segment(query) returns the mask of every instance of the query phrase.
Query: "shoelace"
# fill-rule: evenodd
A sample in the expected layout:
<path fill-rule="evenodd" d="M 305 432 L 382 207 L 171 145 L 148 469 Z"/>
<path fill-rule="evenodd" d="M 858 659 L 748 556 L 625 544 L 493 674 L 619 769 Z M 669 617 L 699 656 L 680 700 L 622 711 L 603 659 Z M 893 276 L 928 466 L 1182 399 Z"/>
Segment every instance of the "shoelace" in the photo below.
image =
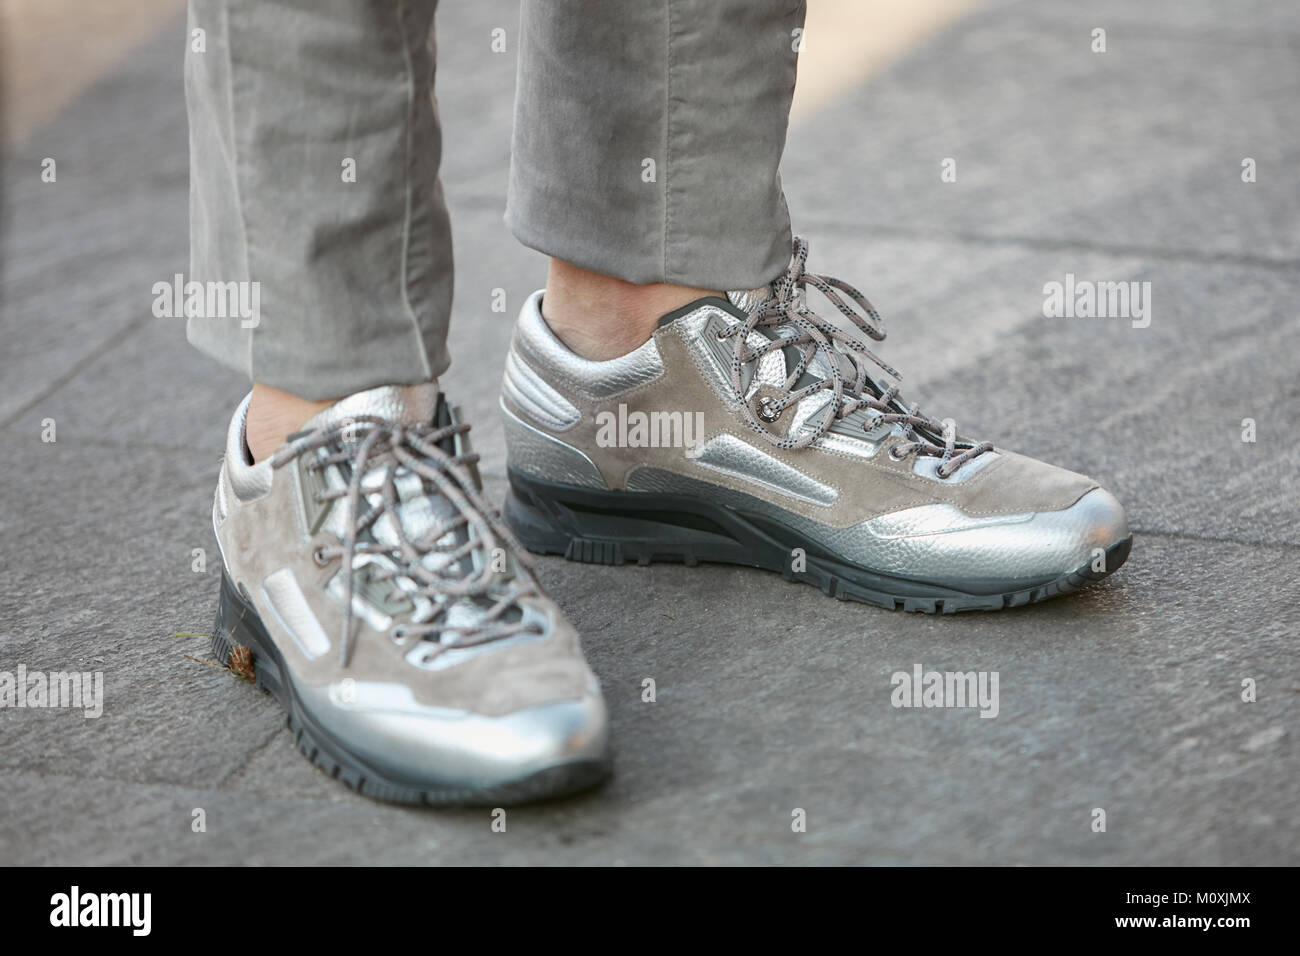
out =
<path fill-rule="evenodd" d="M 765 396 L 759 403 L 760 413 L 741 401 L 748 424 L 775 446 L 790 449 L 803 448 L 818 440 L 838 421 L 862 408 L 872 413 L 863 430 L 868 432 L 881 424 L 901 424 L 905 440 L 890 447 L 890 455 L 898 461 L 913 453 L 941 457 L 936 473 L 941 480 L 994 446 L 988 442 L 960 442 L 953 421 L 936 421 L 900 399 L 898 384 L 878 390 L 868 373 L 869 361 L 897 380 L 903 376 L 875 355 L 858 335 L 815 314 L 806 305 L 807 289 L 817 289 L 862 333 L 876 342 L 885 340 L 882 317 L 860 291 L 838 278 L 807 272 L 808 242 L 795 236 L 790 267 L 771 284 L 769 297 L 748 310 L 748 318 L 717 334 L 721 338 L 735 337 L 732 367 L 732 386 L 743 396 L 742 367 L 786 346 L 802 347 L 801 356 L 776 396 Z M 832 390 L 832 400 L 814 428 L 794 438 L 779 436 L 763 424 L 777 420 L 786 408 L 823 389 Z M 819 352 L 825 355 L 830 374 L 798 389 L 794 388 Z M 746 340 L 753 331 L 790 325 L 794 331 L 769 340 L 760 348 L 750 348 Z M 852 369 L 852 379 L 846 378 L 839 357 L 847 359 Z M 855 310 L 844 298 L 850 299 L 861 311 Z M 931 440 L 930 435 L 941 438 L 941 445 Z M 958 443 L 970 446 L 958 450 Z"/>
<path fill-rule="evenodd" d="M 537 629 L 520 621 L 503 621 L 500 617 L 522 597 L 537 594 L 535 587 L 516 578 L 472 624 L 452 625 L 443 620 L 452 600 L 438 605 L 437 598 L 492 598 L 490 591 L 496 577 L 490 557 L 498 546 L 511 554 L 519 565 L 529 566 L 513 536 L 476 489 L 467 467 L 478 460 L 478 454 L 450 455 L 437 446 L 448 437 L 467 431 L 469 424 L 404 426 L 375 416 L 363 415 L 310 432 L 279 450 L 271 460 L 276 469 L 309 452 L 334 446 L 338 449 L 304 466 L 315 471 L 337 464 L 351 464 L 351 475 L 346 488 L 328 489 L 316 494 L 321 502 L 347 497 L 346 533 L 341 544 L 318 548 L 316 560 L 320 564 L 342 557 L 345 611 L 341 652 L 341 665 L 347 668 L 352 654 L 354 559 L 363 554 L 386 554 L 397 566 L 374 571 L 374 582 L 403 576 L 418 584 L 401 595 L 429 597 L 438 609 L 428 621 L 407 623 L 393 628 L 391 637 L 400 641 L 436 634 L 455 635 L 454 643 L 437 643 L 429 653 L 477 645 Z M 401 466 L 421 478 L 428 492 L 441 495 L 453 504 L 455 515 L 417 538 L 410 537 L 401 522 L 396 477 Z M 390 515 L 398 546 L 359 538 L 385 514 Z M 367 481 L 370 462 L 389 452 L 377 488 Z M 461 560 L 480 551 L 480 571 L 472 576 L 459 573 Z M 467 525 L 471 532 L 463 543 L 452 546 L 437 544 L 443 538 Z M 378 492 L 383 500 L 360 515 L 362 498 Z M 430 569 L 422 559 L 435 552 L 443 558 L 437 570 Z"/>

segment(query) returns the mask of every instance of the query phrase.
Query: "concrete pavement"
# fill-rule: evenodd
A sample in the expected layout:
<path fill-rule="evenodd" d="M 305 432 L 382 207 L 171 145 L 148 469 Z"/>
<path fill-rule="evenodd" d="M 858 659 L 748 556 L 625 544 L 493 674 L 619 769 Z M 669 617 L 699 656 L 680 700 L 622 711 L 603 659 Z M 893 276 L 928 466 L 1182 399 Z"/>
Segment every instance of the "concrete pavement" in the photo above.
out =
<path fill-rule="evenodd" d="M 539 559 L 540 575 L 580 629 L 611 706 L 617 749 L 616 779 L 588 797 L 509 811 L 507 832 L 494 834 L 487 810 L 422 811 L 375 804 L 326 779 L 297 754 L 275 703 L 225 672 L 195 662 L 212 619 L 219 571 L 208 522 L 213 478 L 228 414 L 246 386 L 187 348 L 179 322 L 150 316 L 151 284 L 187 270 L 186 129 L 180 77 L 183 22 L 178 21 L 13 150 L 5 163 L 0 415 L 5 437 L 0 503 L 0 669 L 103 670 L 106 708 L 98 720 L 61 710 L 0 710 L 0 861 L 15 863 L 924 863 L 1247 864 L 1300 862 L 1296 576 L 1300 569 L 1300 244 L 1299 11 L 1293 4 L 1094 0 L 1086 3 L 983 3 L 863 83 L 829 97 L 792 127 L 783 176 L 797 231 L 811 239 L 814 268 L 862 287 L 887 318 L 886 359 L 906 372 L 905 394 L 972 433 L 1098 477 L 1126 503 L 1137 538 L 1128 566 L 1083 594 L 995 615 L 907 616 L 840 602 L 758 571 L 719 567 L 600 568 Z M 493 27 L 515 28 L 512 4 L 443 4 L 438 89 L 447 132 L 444 175 L 457 236 L 458 287 L 447 390 L 468 409 L 491 495 L 504 493 L 504 450 L 494 388 L 516 308 L 544 277 L 544 259 L 514 243 L 502 225 L 515 57 L 488 51 Z M 1000 714 L 892 708 L 890 674 L 923 668 L 1000 672 Z M 1150 320 L 1043 317 L 1044 284 L 1065 279 L 1150 283 Z M 40 182 L 42 158 L 58 159 L 58 183 Z M 643 678 L 655 678 L 657 702 L 641 702 Z M 508 314 L 490 311 L 496 288 L 506 290 Z M 807 833 L 791 832 L 794 809 L 807 811 Z M 1242 159 L 1255 160 L 1256 182 L 1242 182 Z M 194 809 L 206 811 L 206 833 L 191 831 Z M 1106 29 L 1106 52 L 1093 52 L 1093 29 Z M 40 440 L 45 420 L 56 422 L 57 442 Z M 1244 679 L 1255 681 L 1257 701 L 1242 702 Z"/>

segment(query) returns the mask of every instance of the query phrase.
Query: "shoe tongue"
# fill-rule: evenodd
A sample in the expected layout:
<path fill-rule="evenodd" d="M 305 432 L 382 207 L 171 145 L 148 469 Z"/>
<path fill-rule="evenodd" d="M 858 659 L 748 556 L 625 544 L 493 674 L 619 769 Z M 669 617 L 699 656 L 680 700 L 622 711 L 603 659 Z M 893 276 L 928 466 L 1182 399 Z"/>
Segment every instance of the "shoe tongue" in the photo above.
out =
<path fill-rule="evenodd" d="M 316 415 L 303 426 L 303 432 L 318 428 L 334 426 L 349 419 L 365 416 L 377 417 L 396 424 L 409 425 L 430 424 L 433 420 L 437 408 L 439 392 L 438 384 L 434 383 L 405 386 L 383 386 L 355 393 L 340 400 Z"/>
<path fill-rule="evenodd" d="M 390 423 L 411 426 L 435 423 L 435 417 L 445 418 L 445 409 L 439 417 L 439 388 L 436 382 L 409 386 L 383 386 L 355 393 L 338 401 L 308 421 L 299 435 L 321 428 L 333 428 L 364 416 L 376 417 Z M 443 495 L 432 493 L 420 477 L 403 469 L 396 478 L 397 514 L 382 515 L 366 533 L 366 537 L 396 549 L 400 543 L 393 522 L 398 519 L 408 538 L 417 538 L 444 524 L 457 514 L 457 507 Z M 363 483 L 363 511 L 380 504 L 368 479 L 381 474 L 393 456 L 390 449 L 371 455 Z M 341 538 L 345 536 L 346 508 L 336 507 L 330 511 L 325 527 Z M 350 476 L 351 464 L 339 466 L 343 471 L 330 469 L 326 479 L 332 488 L 345 488 Z M 424 560 L 431 569 L 446 563 L 434 551 Z M 461 528 L 456 531 L 456 544 L 463 544 L 467 536 L 466 530 Z M 450 455 L 452 448 L 444 448 Z"/>
<path fill-rule="evenodd" d="M 411 386 L 384 386 L 358 392 L 339 400 L 304 424 L 302 432 L 332 427 L 362 416 L 373 416 L 395 424 L 408 425 L 445 424 L 449 419 L 446 405 L 439 407 L 439 388 L 436 382 Z M 361 541 L 374 541 L 391 549 L 389 558 L 400 565 L 398 523 L 408 539 L 421 539 L 434 529 L 444 527 L 461 512 L 444 494 L 433 492 L 419 475 L 401 468 L 395 478 L 397 500 L 395 509 L 380 516 L 363 534 Z M 445 619 L 448 626 L 473 625 L 497 600 L 492 596 L 465 596 L 448 598 Z M 366 479 L 381 472 L 384 465 L 392 460 L 392 451 L 384 451 L 372 457 L 362 483 L 363 511 L 380 506 L 380 496 Z M 345 501 L 330 509 L 323 527 L 342 539 L 347 534 Z M 435 549 L 425 553 L 420 562 L 430 571 L 446 571 L 449 561 L 446 552 Z M 329 469 L 326 480 L 334 488 L 345 488 L 350 464 Z M 462 547 L 470 539 L 467 525 L 448 532 L 451 547 Z M 457 559 L 465 576 L 474 573 L 474 556 L 468 554 Z M 506 621 L 519 619 L 520 611 L 507 612 Z M 452 447 L 444 448 L 451 455 Z"/>
<path fill-rule="evenodd" d="M 747 312 L 751 312 L 772 296 L 771 286 L 767 285 L 753 290 L 727 292 L 727 297 L 731 304 Z M 829 358 L 819 351 L 794 387 L 801 388 L 829 375 Z M 776 385 L 783 384 L 788 370 L 799 361 L 802 350 L 795 346 L 788 346 L 782 350 L 785 360 L 785 367 L 771 372 L 767 384 Z M 756 329 L 754 333 L 771 340 L 794 331 L 792 323 Z M 841 366 L 842 370 L 848 363 L 846 356 L 845 361 Z M 764 377 L 760 372 L 759 379 L 764 381 Z M 817 401 L 821 401 L 820 397 L 814 396 Z"/>
<path fill-rule="evenodd" d="M 764 286 L 757 289 L 744 291 L 728 291 L 726 295 L 731 304 L 747 312 L 751 311 L 759 304 L 769 298 L 771 294 L 769 286 Z"/>

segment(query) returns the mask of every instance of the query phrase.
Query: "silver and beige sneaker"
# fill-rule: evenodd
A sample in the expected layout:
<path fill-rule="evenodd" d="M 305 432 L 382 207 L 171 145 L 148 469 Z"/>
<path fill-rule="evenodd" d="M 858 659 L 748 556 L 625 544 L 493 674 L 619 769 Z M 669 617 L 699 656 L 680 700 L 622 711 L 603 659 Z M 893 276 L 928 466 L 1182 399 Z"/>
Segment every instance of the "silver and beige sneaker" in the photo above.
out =
<path fill-rule="evenodd" d="M 508 530 L 484 504 L 466 430 L 434 385 L 376 388 L 349 396 L 317 415 L 268 460 L 252 465 L 245 444 L 246 398 L 232 420 L 214 504 L 214 526 L 225 566 L 213 650 L 220 660 L 246 670 L 285 707 L 300 750 L 321 768 L 366 795 L 401 803 L 512 803 L 570 792 L 594 784 L 607 774 L 607 723 L 599 686 L 583 657 L 577 635 L 533 578 Z"/>
<path fill-rule="evenodd" d="M 589 562 L 718 561 L 771 569 L 837 596 L 896 609 L 936 612 L 1012 607 L 1067 593 L 1114 571 L 1126 559 L 1132 542 L 1119 501 L 1089 478 L 980 442 L 958 437 L 951 422 L 933 420 L 899 398 L 896 373 L 869 351 L 866 339 L 884 339 L 879 317 L 863 295 L 842 281 L 804 271 L 808 245 L 797 239 L 790 268 L 765 289 L 700 299 L 662 318 L 652 339 L 626 356 L 598 363 L 577 357 L 556 338 L 542 316 L 540 291 L 524 305 L 507 361 L 502 393 L 511 490 L 503 516 L 522 543 L 532 550 Z M 815 288 L 844 316 L 834 323 L 810 311 L 806 294 Z"/>

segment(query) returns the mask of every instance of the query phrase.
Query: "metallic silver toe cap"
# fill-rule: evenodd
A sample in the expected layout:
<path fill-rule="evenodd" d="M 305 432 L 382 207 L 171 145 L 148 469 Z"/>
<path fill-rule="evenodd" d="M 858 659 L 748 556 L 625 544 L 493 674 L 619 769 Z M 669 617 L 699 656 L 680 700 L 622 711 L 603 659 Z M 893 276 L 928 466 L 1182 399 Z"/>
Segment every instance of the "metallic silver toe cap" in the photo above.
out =
<path fill-rule="evenodd" d="M 1114 495 L 1102 488 L 1096 488 L 1086 494 L 1068 510 L 1076 512 L 1075 518 L 1084 530 L 1086 539 L 1084 545 L 1090 553 L 1097 548 L 1108 549 L 1129 536 L 1125 509 Z"/>
<path fill-rule="evenodd" d="M 1004 590 L 1017 586 L 1044 583 L 1084 567 L 1129 535 L 1124 510 L 1115 497 L 1103 489 L 1094 488 L 1065 510 L 979 517 L 966 516 L 947 506 L 925 506 L 885 515 L 858 526 L 868 539 L 857 542 L 867 565 L 890 574 L 974 592 Z"/>
<path fill-rule="evenodd" d="M 559 765 L 607 758 L 609 735 L 606 708 L 598 689 L 578 699 L 547 702 L 495 717 L 416 704 L 405 686 L 355 683 L 343 689 L 338 683 L 321 689 L 294 685 L 302 707 L 338 744 L 382 773 L 414 787 L 488 787 L 511 782 Z"/>

